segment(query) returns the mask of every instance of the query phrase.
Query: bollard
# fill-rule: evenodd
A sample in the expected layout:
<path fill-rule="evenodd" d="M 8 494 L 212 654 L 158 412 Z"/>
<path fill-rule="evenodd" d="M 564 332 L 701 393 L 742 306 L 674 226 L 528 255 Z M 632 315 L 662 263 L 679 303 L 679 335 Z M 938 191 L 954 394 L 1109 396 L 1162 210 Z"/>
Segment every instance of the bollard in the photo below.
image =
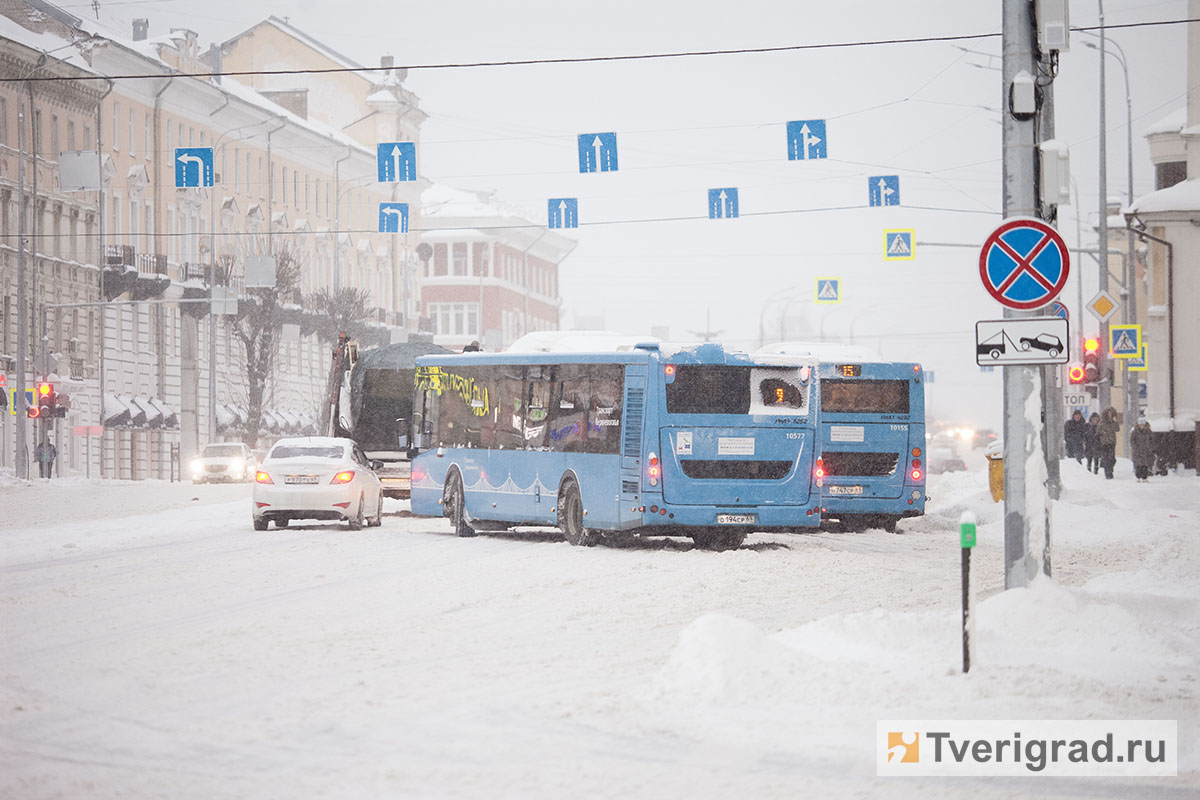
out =
<path fill-rule="evenodd" d="M 973 651 L 974 603 L 970 580 L 971 552 L 976 543 L 976 518 L 970 511 L 964 511 L 960 518 L 961 575 L 962 589 L 962 650 L 964 674 L 969 672 Z"/>

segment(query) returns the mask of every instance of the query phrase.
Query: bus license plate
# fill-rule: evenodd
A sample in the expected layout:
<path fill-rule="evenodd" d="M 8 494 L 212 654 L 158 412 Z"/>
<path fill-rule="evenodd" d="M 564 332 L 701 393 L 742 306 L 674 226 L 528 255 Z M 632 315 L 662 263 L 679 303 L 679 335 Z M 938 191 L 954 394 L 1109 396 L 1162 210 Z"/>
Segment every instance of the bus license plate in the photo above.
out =
<path fill-rule="evenodd" d="M 828 487 L 830 495 L 862 495 L 864 492 L 864 487 L 860 485 L 833 485 Z"/>
<path fill-rule="evenodd" d="M 756 516 L 752 514 L 718 514 L 716 520 L 718 524 L 739 525 L 747 525 L 756 523 Z"/>
<path fill-rule="evenodd" d="M 284 480 L 285 484 L 316 484 L 318 481 L 318 477 L 314 475 L 287 475 Z"/>

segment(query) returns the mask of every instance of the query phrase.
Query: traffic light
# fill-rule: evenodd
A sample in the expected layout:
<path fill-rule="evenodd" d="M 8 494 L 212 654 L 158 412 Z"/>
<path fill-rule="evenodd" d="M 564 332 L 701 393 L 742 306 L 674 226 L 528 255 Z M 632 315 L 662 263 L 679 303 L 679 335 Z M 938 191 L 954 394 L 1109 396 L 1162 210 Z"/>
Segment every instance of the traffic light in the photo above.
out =
<path fill-rule="evenodd" d="M 1084 382 L 1091 384 L 1097 383 L 1101 376 L 1099 360 L 1100 354 L 1100 342 L 1098 338 L 1093 337 L 1089 337 L 1084 339 L 1083 348 L 1084 352 L 1083 359 Z"/>
<path fill-rule="evenodd" d="M 54 417 L 56 413 L 56 398 L 53 384 L 45 381 L 37 383 L 36 400 L 38 411 L 37 417 L 44 419 Z"/>
<path fill-rule="evenodd" d="M 1068 364 L 1068 374 L 1069 382 L 1072 386 L 1085 383 L 1085 368 L 1083 364 Z"/>

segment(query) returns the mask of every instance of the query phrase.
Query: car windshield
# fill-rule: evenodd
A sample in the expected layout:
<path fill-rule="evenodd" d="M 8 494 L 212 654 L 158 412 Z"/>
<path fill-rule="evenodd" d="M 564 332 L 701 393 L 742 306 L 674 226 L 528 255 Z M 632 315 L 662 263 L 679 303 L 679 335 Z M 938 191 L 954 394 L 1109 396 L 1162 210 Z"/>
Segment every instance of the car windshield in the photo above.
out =
<path fill-rule="evenodd" d="M 243 451 L 240 445 L 210 445 L 205 447 L 202 453 L 202 457 L 213 457 L 217 458 L 238 457 L 243 455 Z"/>
<path fill-rule="evenodd" d="M 302 457 L 330 459 L 341 459 L 344 454 L 344 447 L 336 445 L 285 445 L 281 444 L 273 448 L 268 457 L 272 459 L 281 459 Z"/>

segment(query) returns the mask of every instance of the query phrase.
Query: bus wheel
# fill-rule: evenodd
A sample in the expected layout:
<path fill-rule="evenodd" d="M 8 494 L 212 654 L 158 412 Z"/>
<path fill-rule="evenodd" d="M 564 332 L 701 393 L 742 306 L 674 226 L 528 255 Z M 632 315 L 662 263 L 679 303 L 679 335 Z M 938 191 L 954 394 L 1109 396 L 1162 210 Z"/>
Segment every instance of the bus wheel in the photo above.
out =
<path fill-rule="evenodd" d="M 465 495 L 460 473 L 453 470 L 447 478 L 444 491 L 443 504 L 444 514 L 451 522 L 456 534 L 460 537 L 472 537 L 476 535 L 476 531 L 467 523 L 465 509 Z"/>
<path fill-rule="evenodd" d="M 697 548 L 709 550 L 730 550 L 737 549 L 745 540 L 748 532 L 718 528 L 703 528 L 692 534 L 692 538 Z"/>
<path fill-rule="evenodd" d="M 576 546 L 591 546 L 597 543 L 599 535 L 584 526 L 584 517 L 581 496 L 577 483 L 570 479 L 561 487 L 558 499 L 558 526 L 561 530 L 567 542 Z"/>

